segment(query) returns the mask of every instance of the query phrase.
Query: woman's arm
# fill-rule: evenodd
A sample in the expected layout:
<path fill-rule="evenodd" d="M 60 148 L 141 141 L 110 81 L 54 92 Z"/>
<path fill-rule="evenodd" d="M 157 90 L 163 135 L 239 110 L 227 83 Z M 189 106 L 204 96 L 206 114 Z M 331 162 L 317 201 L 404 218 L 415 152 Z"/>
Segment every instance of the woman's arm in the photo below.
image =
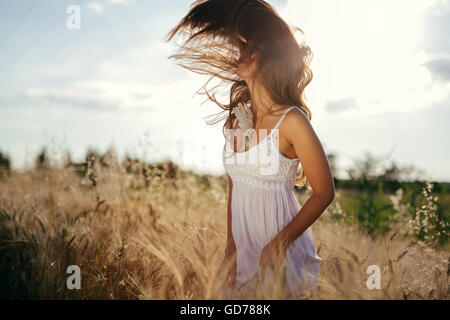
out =
<path fill-rule="evenodd" d="M 233 288 L 235 286 L 237 270 L 236 257 L 236 247 L 232 233 L 232 214 L 231 210 L 232 196 L 232 190 L 233 186 L 231 178 L 227 174 L 229 185 L 228 199 L 227 216 L 227 241 L 225 251 L 224 258 L 219 269 L 223 271 L 225 269 L 227 273 L 231 271 L 231 284 Z M 227 269 L 229 265 L 232 269 Z"/>
<path fill-rule="evenodd" d="M 285 136 L 288 142 L 292 144 L 313 192 L 304 204 L 296 216 L 275 238 L 275 243 L 280 244 L 284 250 L 308 228 L 325 210 L 330 205 L 334 198 L 335 192 L 334 182 L 327 157 L 319 140 L 308 118 L 301 111 L 295 110 L 295 112 L 290 112 L 285 118 L 283 124 Z"/>
<path fill-rule="evenodd" d="M 233 185 L 232 180 L 228 174 L 227 175 L 229 188 L 228 189 L 228 193 L 227 214 L 227 242 L 226 246 L 227 250 L 231 248 L 235 248 L 235 244 L 234 239 L 232 233 L 232 214 L 231 210 L 232 206 L 232 195 Z M 227 122 L 225 126 L 227 130 L 232 128 L 231 123 Z M 234 136 L 232 136 L 233 138 L 234 140 Z"/>
<path fill-rule="evenodd" d="M 228 195 L 227 216 L 227 248 L 231 247 L 235 247 L 235 244 L 234 239 L 232 233 L 232 214 L 231 210 L 232 202 L 232 192 L 233 184 L 231 178 L 227 174 L 229 188 Z"/>

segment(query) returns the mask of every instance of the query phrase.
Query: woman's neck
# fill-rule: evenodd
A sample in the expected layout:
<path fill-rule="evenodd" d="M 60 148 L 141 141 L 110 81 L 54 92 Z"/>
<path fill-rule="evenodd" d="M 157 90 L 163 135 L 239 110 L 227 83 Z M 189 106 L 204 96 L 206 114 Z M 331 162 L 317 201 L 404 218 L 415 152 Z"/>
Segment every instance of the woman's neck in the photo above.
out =
<path fill-rule="evenodd" d="M 247 81 L 250 92 L 251 102 L 251 108 L 253 115 L 253 119 L 258 119 L 262 116 L 267 113 L 268 105 L 267 106 L 268 98 L 267 100 L 268 95 L 265 89 L 259 82 L 253 81 Z"/>
<path fill-rule="evenodd" d="M 260 120 L 261 118 L 266 116 L 270 111 L 277 110 L 282 106 L 275 103 L 271 98 L 268 92 L 260 82 L 253 81 L 253 82 L 249 81 L 248 84 L 249 89 L 252 103 L 251 104 L 251 108 L 255 122 Z"/>

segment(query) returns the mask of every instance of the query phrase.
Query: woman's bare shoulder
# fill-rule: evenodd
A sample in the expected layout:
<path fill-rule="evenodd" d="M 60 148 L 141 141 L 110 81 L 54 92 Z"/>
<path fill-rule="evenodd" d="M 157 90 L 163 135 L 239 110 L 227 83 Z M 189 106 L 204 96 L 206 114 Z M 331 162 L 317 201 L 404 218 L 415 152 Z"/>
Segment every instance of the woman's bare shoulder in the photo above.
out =
<path fill-rule="evenodd" d="M 294 126 L 295 127 L 301 126 L 307 124 L 305 123 L 310 123 L 310 121 L 304 111 L 297 107 L 295 108 L 294 108 L 288 112 L 287 113 L 282 123 L 286 129 L 286 126 L 290 128 Z"/>
<path fill-rule="evenodd" d="M 294 135 L 304 135 L 306 136 L 309 131 L 314 131 L 310 121 L 306 114 L 299 108 L 293 108 L 293 110 L 290 110 L 286 115 L 280 127 L 280 128 L 284 133 L 288 140 L 291 140 Z"/>

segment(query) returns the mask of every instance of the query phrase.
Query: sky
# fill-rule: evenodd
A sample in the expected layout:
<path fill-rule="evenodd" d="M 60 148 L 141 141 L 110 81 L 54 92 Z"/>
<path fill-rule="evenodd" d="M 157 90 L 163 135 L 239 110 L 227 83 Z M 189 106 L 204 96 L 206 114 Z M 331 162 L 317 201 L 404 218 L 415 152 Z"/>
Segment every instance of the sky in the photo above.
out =
<path fill-rule="evenodd" d="M 187 12 L 192 1 L 182 0 L 99 0 L 95 1 L 33 0 L 1 0 L 0 5 L 0 150 L 10 155 L 14 169 L 30 167 L 36 154 L 45 146 L 56 159 L 61 150 L 70 150 L 73 160 L 81 162 L 88 147 L 104 152 L 113 147 L 121 158 L 126 154 L 150 161 L 170 159 L 182 167 L 200 172 L 218 174 L 224 173 L 221 156 L 224 139 L 222 128 L 223 122 L 212 125 L 206 124 L 207 116 L 218 114 L 222 110 L 203 96 L 195 94 L 208 78 L 184 70 L 167 57 L 176 50 L 172 44 L 164 42 L 165 36 Z M 401 166 L 411 165 L 423 171 L 420 177 L 441 181 L 450 181 L 449 150 L 450 129 L 448 122 L 450 115 L 450 0 L 278 0 L 270 2 L 287 22 L 302 29 L 314 55 L 311 66 L 314 76 L 305 91 L 307 104 L 312 112 L 312 124 L 326 152 L 337 156 L 337 177 L 346 178 L 345 170 L 368 152 L 381 157 L 387 157 Z M 79 10 L 79 28 L 73 28 L 74 4 Z"/>

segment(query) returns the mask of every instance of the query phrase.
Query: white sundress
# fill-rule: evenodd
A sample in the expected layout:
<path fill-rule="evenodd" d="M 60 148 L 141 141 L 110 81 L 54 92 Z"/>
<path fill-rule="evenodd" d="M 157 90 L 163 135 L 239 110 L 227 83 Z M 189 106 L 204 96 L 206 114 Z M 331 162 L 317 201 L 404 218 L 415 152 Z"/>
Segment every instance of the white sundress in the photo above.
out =
<path fill-rule="evenodd" d="M 294 184 L 298 167 L 300 162 L 297 158 L 291 159 L 281 154 L 278 147 L 279 126 L 287 113 L 297 106 L 292 106 L 286 110 L 274 128 L 267 134 L 262 134 L 268 130 L 260 129 L 259 134 L 259 143 L 254 143 L 256 139 L 252 140 L 249 151 L 235 152 L 232 142 L 233 130 L 227 130 L 227 139 L 223 153 L 223 165 L 233 184 L 231 209 L 232 213 L 232 234 L 235 242 L 237 255 L 236 259 L 237 267 L 236 282 L 238 290 L 243 289 L 258 272 L 260 255 L 262 250 L 297 214 L 301 208 L 294 194 Z M 287 247 L 285 263 L 286 269 L 286 282 L 289 292 L 296 296 L 307 296 L 313 294 L 317 289 L 320 265 L 322 260 L 317 254 L 315 247 L 311 226 L 306 231 Z"/>

